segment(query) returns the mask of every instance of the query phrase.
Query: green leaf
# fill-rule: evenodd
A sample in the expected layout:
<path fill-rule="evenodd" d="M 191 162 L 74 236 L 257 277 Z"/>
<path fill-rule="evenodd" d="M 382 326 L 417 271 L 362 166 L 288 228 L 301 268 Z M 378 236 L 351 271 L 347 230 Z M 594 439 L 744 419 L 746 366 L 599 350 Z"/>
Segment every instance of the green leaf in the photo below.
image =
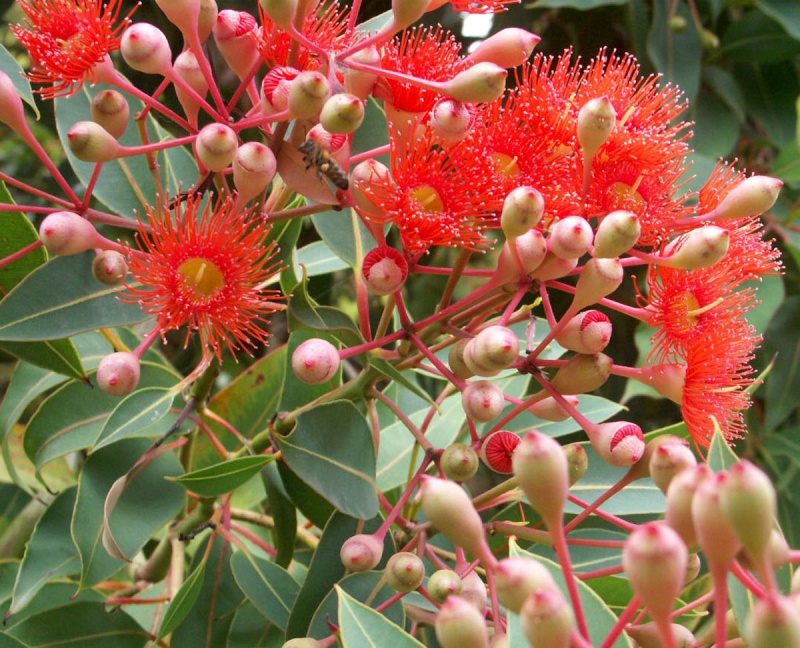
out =
<path fill-rule="evenodd" d="M 0 211 L 0 217 L 2 224 L 0 231 L 0 258 L 6 257 L 40 240 L 38 234 L 31 221 L 21 212 L 11 211 Z M 31 251 L 7 266 L 0 268 L 0 296 L 4 296 L 29 274 L 39 266 L 47 262 L 47 254 L 43 246 Z M 4 182 L 0 181 L 0 203 L 11 204 L 15 203 Z"/>
<path fill-rule="evenodd" d="M 795 184 L 800 183 L 800 144 L 796 139 L 783 148 L 775 159 L 771 174 L 785 182 Z"/>
<path fill-rule="evenodd" d="M 339 258 L 324 241 L 316 241 L 296 250 L 294 257 L 294 263 L 296 267 L 295 274 L 302 274 L 301 265 L 305 268 L 305 274 L 309 277 L 317 276 L 327 274 L 348 268 L 348 264 Z"/>
<path fill-rule="evenodd" d="M 22 341 L 62 339 L 85 331 L 126 325 L 141 322 L 147 317 L 137 305 L 121 303 L 117 297 L 120 289 L 102 284 L 94 278 L 91 268 L 94 252 L 89 251 L 83 254 L 55 258 L 38 268 L 17 285 L 0 304 L 0 340 Z"/>
<path fill-rule="evenodd" d="M 350 317 L 340 310 L 329 306 L 320 306 L 307 294 L 307 280 L 295 286 L 289 305 L 290 316 L 296 321 L 297 325 L 305 327 L 318 331 L 327 331 L 346 346 L 353 346 L 364 343 L 361 335 Z M 296 326 L 292 326 L 293 331 Z"/>
<path fill-rule="evenodd" d="M 435 406 L 435 402 L 426 391 L 421 388 L 414 382 L 400 371 L 396 369 L 393 365 L 386 361 L 378 358 L 370 358 L 370 366 L 389 379 L 401 385 L 405 388 L 413 392 L 421 398 L 425 400 L 430 404 Z"/>
<path fill-rule="evenodd" d="M 748 61 L 736 63 L 734 67 L 735 77 L 746 98 L 748 109 L 754 119 L 758 121 L 774 144 L 780 147 L 788 144 L 795 140 L 797 117 L 795 101 L 800 92 L 800 82 L 793 62 L 785 61 L 773 64 L 762 64 Z"/>
<path fill-rule="evenodd" d="M 658 71 L 664 74 L 664 81 L 679 86 L 691 103 L 699 91 L 700 73 L 702 66 L 702 46 L 696 24 L 687 6 L 682 4 L 678 5 L 676 15 L 684 17 L 687 21 L 687 28 L 681 32 L 677 33 L 670 29 L 667 13 L 670 7 L 666 4 L 658 2 L 653 4 L 653 15 L 648 40 L 647 53 Z"/>
<path fill-rule="evenodd" d="M 776 427 L 794 411 L 797 405 L 796 395 L 800 389 L 800 340 L 796 333 L 800 324 L 800 297 L 790 297 L 781 306 L 775 314 L 765 334 L 764 353 L 767 358 L 775 356 L 775 363 L 772 372 L 766 381 L 765 392 L 765 400 L 766 426 L 771 429 Z"/>
<path fill-rule="evenodd" d="M 204 497 L 215 497 L 232 491 L 246 482 L 253 477 L 268 463 L 274 460 L 274 455 L 243 456 L 188 473 L 170 480 L 178 483 L 189 491 Z"/>
<path fill-rule="evenodd" d="M 707 460 L 708 465 L 715 473 L 723 471 L 728 469 L 740 460 L 739 459 L 728 444 L 721 432 L 717 430 L 713 437 L 708 451 Z"/>
<path fill-rule="evenodd" d="M 284 643 L 284 633 L 276 627 L 268 623 L 265 617 L 250 603 L 246 603 L 236 611 L 227 638 L 226 648 L 281 648 Z"/>
<path fill-rule="evenodd" d="M 349 595 L 337 585 L 336 590 L 339 602 L 338 617 L 342 641 L 344 645 L 381 648 L 385 646 L 392 646 L 396 648 L 422 648 L 423 644 L 418 641 L 398 626 L 390 621 L 382 614 L 365 605 Z"/>
<path fill-rule="evenodd" d="M 789 59 L 800 53 L 800 43 L 787 33 L 783 26 L 762 12 L 756 11 L 748 11 L 731 24 L 730 28 L 726 30 L 721 41 L 718 54 L 734 61 L 742 61 L 774 63 Z"/>
<path fill-rule="evenodd" d="M 720 157 L 727 156 L 735 148 L 739 135 L 740 122 L 728 106 L 711 92 L 701 92 L 692 105 L 689 115 L 689 119 L 696 124 L 692 141 L 692 146 L 700 153 L 713 157 Z"/>
<path fill-rule="evenodd" d="M 237 583 L 251 603 L 270 621 L 283 631 L 286 627 L 292 608 L 300 588 L 298 584 L 286 570 L 272 562 L 264 560 L 243 551 L 236 551 L 231 560 L 231 567 Z"/>
<path fill-rule="evenodd" d="M 0 349 L 13 356 L 33 365 L 58 373 L 71 378 L 85 379 L 86 373 L 76 349 L 72 341 L 68 339 L 33 342 L 6 342 L 0 343 Z"/>
<path fill-rule="evenodd" d="M 167 432 L 176 419 L 176 415 L 168 416 L 171 408 L 176 398 L 175 392 L 170 389 L 156 388 L 144 388 L 136 391 L 124 398 L 111 413 L 93 447 L 92 452 L 111 444 L 127 438 L 160 436 Z"/>
<path fill-rule="evenodd" d="M 285 462 L 279 462 L 277 466 L 284 492 L 289 496 L 292 502 L 300 512 L 306 518 L 319 528 L 323 528 L 336 509 L 321 495 L 300 478 Z"/>
<path fill-rule="evenodd" d="M 766 14 L 770 16 L 780 23 L 789 34 L 796 40 L 800 40 L 800 7 L 795 0 L 756 0 L 755 4 Z"/>
<path fill-rule="evenodd" d="M 343 513 L 362 519 L 372 518 L 378 511 L 375 477 L 376 468 L 374 446 L 370 427 L 360 412 L 348 401 L 338 401 L 321 405 L 298 416 L 296 429 L 288 436 L 276 436 L 276 441 L 285 462 L 298 476 Z"/>
<path fill-rule="evenodd" d="M 274 559 L 276 564 L 287 569 L 293 559 L 295 542 L 297 534 L 297 509 L 284 489 L 276 464 L 268 464 L 261 472 L 262 480 L 269 504 L 274 523 L 272 531 L 273 544 L 277 550 L 277 554 Z"/>
<path fill-rule="evenodd" d="M 0 45 L 0 69 L 7 74 L 17 90 L 20 96 L 35 112 L 36 118 L 39 119 L 40 115 L 38 108 L 35 102 L 30 83 L 24 75 L 24 71 L 11 53 L 2 45 Z"/>
<path fill-rule="evenodd" d="M 175 630 L 184 620 L 196 602 L 200 594 L 205 577 L 206 561 L 204 560 L 192 572 L 183 583 L 168 607 L 158 633 L 157 640 L 161 640 Z"/>
<path fill-rule="evenodd" d="M 351 267 L 359 268 L 366 253 L 378 246 L 374 238 L 353 209 L 342 211 L 331 211 L 312 215 L 312 221 L 315 228 L 323 240 L 334 253 Z"/>

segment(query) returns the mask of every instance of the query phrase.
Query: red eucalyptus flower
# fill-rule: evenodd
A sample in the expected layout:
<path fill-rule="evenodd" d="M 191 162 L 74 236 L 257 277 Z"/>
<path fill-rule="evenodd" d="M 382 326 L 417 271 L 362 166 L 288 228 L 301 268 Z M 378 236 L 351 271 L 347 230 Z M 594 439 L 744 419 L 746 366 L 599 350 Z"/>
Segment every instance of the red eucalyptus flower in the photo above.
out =
<path fill-rule="evenodd" d="M 280 298 L 278 291 L 263 290 L 263 284 L 280 269 L 274 259 L 277 249 L 274 242 L 266 243 L 271 228 L 259 219 L 250 220 L 250 210 L 234 212 L 234 202 L 231 198 L 215 205 L 190 196 L 183 206 L 147 208 L 149 231 L 141 230 L 138 241 L 142 254 L 133 254 L 130 259 L 131 273 L 136 283 L 127 286 L 126 300 L 139 303 L 144 311 L 158 316 L 158 323 L 161 333 L 188 325 L 186 343 L 193 332 L 199 332 L 205 352 L 221 356 L 223 344 L 230 350 L 252 348 L 266 341 L 269 334 L 262 326 L 267 316 L 283 306 L 272 301 Z"/>
<path fill-rule="evenodd" d="M 121 33 L 128 24 L 130 15 L 119 22 L 122 0 L 19 0 L 18 4 L 27 16 L 26 24 L 10 26 L 16 36 L 29 52 L 32 60 L 32 69 L 28 76 L 31 81 L 46 85 L 38 91 L 47 98 L 74 94 L 91 75 L 93 68 L 104 60 L 109 53 L 119 48 Z"/>

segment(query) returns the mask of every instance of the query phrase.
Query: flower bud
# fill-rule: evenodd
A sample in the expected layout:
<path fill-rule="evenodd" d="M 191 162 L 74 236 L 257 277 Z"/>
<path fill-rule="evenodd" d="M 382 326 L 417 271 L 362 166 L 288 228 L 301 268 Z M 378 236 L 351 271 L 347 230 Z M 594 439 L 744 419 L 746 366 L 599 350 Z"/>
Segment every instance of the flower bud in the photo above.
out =
<path fill-rule="evenodd" d="M 288 99 L 288 109 L 293 117 L 299 119 L 310 119 L 317 116 L 330 96 L 330 86 L 326 77 L 318 71 L 303 71 L 298 74 L 290 84 Z"/>
<path fill-rule="evenodd" d="M 119 285 L 124 280 L 128 273 L 128 266 L 124 256 L 119 252 L 111 250 L 104 250 L 97 255 L 93 261 L 92 268 L 95 278 L 100 282 L 106 285 L 112 286 Z"/>
<path fill-rule="evenodd" d="M 257 20 L 248 12 L 225 9 L 219 12 L 213 29 L 214 39 L 221 54 L 232 71 L 241 79 L 245 78 L 256 63 L 260 58 L 259 52 L 255 45 L 254 38 L 258 30 Z"/>
<path fill-rule="evenodd" d="M 344 73 L 344 86 L 346 90 L 361 99 L 366 100 L 370 95 L 374 89 L 377 78 L 376 74 L 351 68 L 347 68 Z M 370 46 L 359 50 L 348 57 L 348 60 L 368 65 L 374 67 L 380 67 L 381 61 L 381 54 L 375 46 Z"/>
<path fill-rule="evenodd" d="M 434 601 L 441 603 L 445 601 L 450 595 L 457 595 L 461 593 L 463 586 L 462 578 L 454 571 L 449 569 L 441 569 L 433 573 L 429 578 L 427 588 L 429 594 Z"/>
<path fill-rule="evenodd" d="M 699 575 L 701 568 L 701 560 L 697 552 L 688 554 L 688 559 L 685 579 L 684 580 L 685 583 L 689 583 L 695 579 Z"/>
<path fill-rule="evenodd" d="M 500 371 L 509 367 L 518 359 L 520 350 L 519 341 L 515 332 L 505 326 L 495 325 L 486 328 L 479 332 L 466 346 L 464 354 L 464 359 L 467 365 L 475 374 L 488 377 L 494 375 Z"/>
<path fill-rule="evenodd" d="M 9 76 L 4 72 L 0 71 L 0 122 L 4 123 L 18 133 L 23 133 L 27 131 L 28 127 L 25 118 L 24 109 L 19 92 Z"/>
<path fill-rule="evenodd" d="M 514 68 L 526 62 L 536 46 L 542 40 L 539 36 L 520 28 L 510 27 L 501 30 L 479 43 L 475 49 L 467 56 L 466 61 L 471 63 L 484 62 L 491 62 L 503 68 Z"/>
<path fill-rule="evenodd" d="M 695 492 L 692 502 L 692 519 L 699 544 L 703 551 L 709 564 L 713 570 L 714 566 L 728 565 L 733 559 L 741 547 L 741 543 L 723 510 L 721 504 L 721 493 L 728 478 L 728 473 L 719 473 L 701 482 Z"/>
<path fill-rule="evenodd" d="M 575 259 L 579 258 L 588 252 L 592 244 L 594 234 L 588 222 L 582 216 L 568 216 L 554 223 L 550 228 L 549 249 L 556 256 L 563 259 Z"/>
<path fill-rule="evenodd" d="M 177 27 L 184 35 L 196 31 L 200 10 L 200 0 L 156 0 L 156 3 L 171 23 Z"/>
<path fill-rule="evenodd" d="M 530 276 L 540 268 L 547 255 L 547 242 L 542 233 L 535 229 L 531 229 L 525 233 L 513 239 L 507 240 L 503 246 L 498 261 L 496 276 L 505 283 L 517 282 L 521 279 L 519 266 L 511 251 L 510 244 L 514 244 L 525 275 Z"/>
<path fill-rule="evenodd" d="M 430 4 L 430 0 L 392 0 L 391 5 L 392 16 L 394 24 L 398 30 L 406 28 L 419 20 L 426 11 Z"/>
<path fill-rule="evenodd" d="M 458 101 L 472 103 L 481 103 L 494 101 L 502 95 L 505 89 L 505 82 L 507 75 L 507 71 L 493 63 L 485 62 L 480 62 L 471 67 L 464 70 L 448 81 L 443 84 L 443 93 Z"/>
<path fill-rule="evenodd" d="M 544 213 L 545 204 L 542 194 L 534 188 L 526 186 L 522 186 L 514 189 L 508 193 L 504 201 L 500 221 L 503 231 L 507 239 L 515 238 L 525 234 L 539 223 Z"/>
<path fill-rule="evenodd" d="M 298 4 L 298 0 L 259 0 L 261 7 L 276 26 L 280 27 L 283 31 L 290 32 L 293 21 L 297 11 Z"/>
<path fill-rule="evenodd" d="M 192 51 L 187 49 L 180 53 L 174 63 L 174 72 L 178 76 L 201 97 L 205 97 L 208 90 L 208 84 L 195 55 Z M 200 105 L 195 96 L 188 92 L 182 84 L 175 84 L 174 88 L 179 101 L 187 117 L 192 124 L 196 125 L 200 109 Z"/>
<path fill-rule="evenodd" d="M 300 380 L 310 384 L 320 384 L 331 380 L 339 370 L 340 360 L 338 351 L 329 341 L 319 338 L 312 338 L 301 343 L 295 350 L 292 356 L 292 366 L 293 370 Z"/>
<path fill-rule="evenodd" d="M 362 268 L 362 275 L 370 292 L 377 295 L 390 295 L 400 290 L 404 284 L 408 275 L 408 263 L 401 252 L 389 246 L 384 245 L 373 249 L 365 256 Z"/>
<path fill-rule="evenodd" d="M 75 212 L 62 211 L 49 214 L 42 222 L 39 228 L 40 237 L 45 247 L 51 254 L 63 256 L 67 256 L 82 253 L 96 246 L 99 236 L 93 225 Z"/>
<path fill-rule="evenodd" d="M 319 640 L 305 637 L 307 638 L 295 638 L 285 642 L 282 644 L 281 648 L 322 648 L 322 644 Z"/>
<path fill-rule="evenodd" d="M 541 419 L 553 422 L 560 422 L 570 418 L 571 414 L 561 403 L 554 398 L 548 396 L 528 407 L 528 411 Z M 572 407 L 577 407 L 579 403 L 579 399 L 575 396 L 571 395 L 565 395 L 564 398 Z"/>
<path fill-rule="evenodd" d="M 218 7 L 215 0 L 200 0 L 200 9 L 198 19 L 198 34 L 200 43 L 204 43 L 208 39 L 212 32 L 218 15 Z"/>
<path fill-rule="evenodd" d="M 612 331 L 612 325 L 610 319 L 602 312 L 595 310 L 589 310 L 578 314 L 574 317 L 560 330 L 555 339 L 563 347 L 569 350 L 585 354 L 599 353 L 608 345 Z"/>
<path fill-rule="evenodd" d="M 563 277 L 571 273 L 578 265 L 578 258 L 563 259 L 548 251 L 546 256 L 531 277 L 538 279 L 543 282 Z"/>
<path fill-rule="evenodd" d="M 738 219 L 760 214 L 771 209 L 777 200 L 780 191 L 784 183 L 780 180 L 767 176 L 756 176 L 746 178 L 731 190 L 723 199 L 718 206 L 705 216 L 726 219 L 734 218 Z"/>
<path fill-rule="evenodd" d="M 592 258 L 585 265 L 578 279 L 571 307 L 572 310 L 579 310 L 596 303 L 616 290 L 622 282 L 624 275 L 624 270 L 618 258 L 609 259 L 603 258 Z"/>
<path fill-rule="evenodd" d="M 100 125 L 92 121 L 81 121 L 73 125 L 67 133 L 67 142 L 72 153 L 81 161 L 93 163 L 103 163 L 119 158 L 122 153 L 122 147 L 113 136 Z"/>
<path fill-rule="evenodd" d="M 624 546 L 622 560 L 623 567 L 629 578 L 634 591 L 640 598 L 654 619 L 663 620 L 668 618 L 673 608 L 675 600 L 680 592 L 684 581 L 688 557 L 688 550 L 681 538 L 671 527 L 662 522 L 651 522 L 637 528 L 631 533 Z"/>
<path fill-rule="evenodd" d="M 527 598 L 536 591 L 556 587 L 555 582 L 549 570 L 540 562 L 534 559 L 526 557 L 509 557 L 499 561 L 493 573 L 499 602 L 513 612 L 518 614 Z"/>
<path fill-rule="evenodd" d="M 578 354 L 569 359 L 565 364 L 561 366 L 551 380 L 551 385 L 561 394 L 579 394 L 593 391 L 605 383 L 610 375 L 613 361 L 609 356 L 601 353 L 595 354 Z"/>
<path fill-rule="evenodd" d="M 559 523 L 562 517 L 569 487 L 569 468 L 565 454 L 559 443 L 553 438 L 534 430 L 525 435 L 514 452 L 512 458 L 513 472 L 520 487 L 536 512 L 541 516 L 548 528 L 552 528 Z"/>
<path fill-rule="evenodd" d="M 470 340 L 465 338 L 457 341 L 451 348 L 448 357 L 448 364 L 455 375 L 462 380 L 466 380 L 475 375 L 468 367 L 464 359 L 464 353 L 466 346 Z"/>
<path fill-rule="evenodd" d="M 570 487 L 582 479 L 588 470 L 588 464 L 589 462 L 588 455 L 583 445 L 577 443 L 573 443 L 562 447 L 567 458 L 569 473 L 569 481 Z"/>
<path fill-rule="evenodd" d="M 577 119 L 577 133 L 579 142 L 584 153 L 584 160 L 588 163 L 610 135 L 616 124 L 616 111 L 606 96 L 586 101 L 579 111 Z"/>
<path fill-rule="evenodd" d="M 248 142 L 238 147 L 232 162 L 234 184 L 241 200 L 245 203 L 251 200 L 263 192 L 274 178 L 277 168 L 277 160 L 269 147 L 259 142 Z"/>
<path fill-rule="evenodd" d="M 392 183 L 390 170 L 382 163 L 373 159 L 368 159 L 354 166 L 351 171 L 351 182 L 352 192 L 357 205 L 365 211 L 377 218 L 385 216 L 385 210 L 372 202 L 367 196 L 365 188 Z"/>
<path fill-rule="evenodd" d="M 127 99 L 118 91 L 111 89 L 99 91 L 93 98 L 90 109 L 92 120 L 103 128 L 116 139 L 120 138 L 126 131 L 130 116 L 130 109 Z"/>
<path fill-rule="evenodd" d="M 674 477 L 685 469 L 696 465 L 697 461 L 687 443 L 667 442 L 657 447 L 649 458 L 649 474 L 660 490 L 665 493 Z"/>
<path fill-rule="evenodd" d="M 122 36 L 120 44 L 120 51 L 127 64 L 134 70 L 149 74 L 169 75 L 172 69 L 172 56 L 168 40 L 162 31 L 152 24 L 142 22 L 133 24 L 126 29 Z"/>
<path fill-rule="evenodd" d="M 297 78 L 299 71 L 294 68 L 286 66 L 280 66 L 270 70 L 263 79 L 262 84 L 262 112 L 267 115 L 287 110 L 290 90 L 293 81 Z"/>
<path fill-rule="evenodd" d="M 665 516 L 665 521 L 680 535 L 687 547 L 691 547 L 695 544 L 697 539 L 692 512 L 692 503 L 698 486 L 704 481 L 712 477 L 713 473 L 706 464 L 698 464 L 679 473 L 672 479 L 666 493 L 667 505 Z"/>
<path fill-rule="evenodd" d="M 474 115 L 467 104 L 450 99 L 442 99 L 436 103 L 429 113 L 428 127 L 446 144 L 453 144 L 462 140 L 469 132 L 474 121 Z"/>
<path fill-rule="evenodd" d="M 410 592 L 418 589 L 424 580 L 425 572 L 425 567 L 423 562 L 416 554 L 408 552 L 400 552 L 391 556 L 388 561 L 385 571 L 387 582 L 394 590 L 401 592 Z"/>
<path fill-rule="evenodd" d="M 484 612 L 487 606 L 488 594 L 486 586 L 482 579 L 475 571 L 471 571 L 462 578 L 463 587 L 459 596 L 463 598 L 473 605 L 479 612 Z"/>
<path fill-rule="evenodd" d="M 196 152 L 199 160 L 209 171 L 220 172 L 230 166 L 236 154 L 238 147 L 237 134 L 230 127 L 217 123 L 212 123 L 202 128 L 196 139 Z"/>
<path fill-rule="evenodd" d="M 604 460 L 614 466 L 623 467 L 631 466 L 640 460 L 644 453 L 646 444 L 640 427 L 632 422 L 616 421 L 591 426 L 586 431 L 593 447 Z"/>
<path fill-rule="evenodd" d="M 521 441 L 520 437 L 515 433 L 505 430 L 497 430 L 486 437 L 481 446 L 481 458 L 486 465 L 492 470 L 501 474 L 511 474 L 513 470 L 512 467 L 512 459 L 514 451 Z"/>
<path fill-rule="evenodd" d="M 441 648 L 463 648 L 467 645 L 471 648 L 489 648 L 489 638 L 488 631 L 483 614 L 465 599 L 457 595 L 452 595 L 447 598 L 436 616 L 435 623 L 435 634 Z"/>
<path fill-rule="evenodd" d="M 657 626 L 653 621 L 646 624 L 635 626 L 627 626 L 625 631 L 636 643 L 639 648 L 663 648 L 664 642 Z M 670 631 L 675 642 L 675 648 L 698 648 L 699 644 L 690 630 L 686 627 L 679 624 L 674 623 L 670 625 Z"/>
<path fill-rule="evenodd" d="M 440 531 L 455 544 L 463 548 L 488 566 L 493 565 L 495 561 L 486 541 L 482 521 L 470 498 L 461 486 L 453 482 L 426 475 L 422 477 L 419 490 L 423 511 L 434 527 Z"/>
<path fill-rule="evenodd" d="M 663 253 L 663 257 L 659 262 L 663 265 L 674 268 L 692 270 L 711 267 L 725 257 L 729 248 L 730 240 L 730 231 L 714 225 L 705 225 L 689 232 L 666 246 Z"/>
<path fill-rule="evenodd" d="M 594 248 L 592 255 L 596 258 L 616 258 L 634 247 L 641 234 L 641 225 L 638 217 L 634 212 L 619 210 L 610 213 L 603 218 L 597 228 L 594 237 Z"/>
<path fill-rule="evenodd" d="M 140 376 L 140 362 L 138 357 L 130 352 L 115 352 L 102 359 L 97 368 L 96 380 L 101 390 L 113 396 L 125 396 L 131 393 L 138 384 Z"/>
<path fill-rule="evenodd" d="M 501 413 L 505 405 L 504 395 L 502 389 L 494 383 L 484 380 L 479 380 L 467 384 L 462 393 L 462 405 L 467 416 L 474 421 L 480 423 L 485 423 L 494 419 Z"/>
<path fill-rule="evenodd" d="M 340 550 L 340 559 L 347 570 L 354 572 L 363 572 L 371 570 L 377 566 L 382 556 L 384 546 L 382 541 L 377 538 L 373 535 L 363 534 L 357 534 L 347 539 L 343 544 Z"/>
<path fill-rule="evenodd" d="M 788 598 L 778 594 L 769 594 L 756 602 L 747 617 L 744 629 L 744 638 L 748 648 L 776 648 L 780 646 L 793 647 L 800 646 L 800 611 Z"/>
<path fill-rule="evenodd" d="M 447 447 L 443 452 L 440 458 L 440 467 L 448 479 L 459 482 L 465 482 L 475 475 L 479 467 L 479 458 L 472 446 L 461 443 L 454 443 Z"/>
<path fill-rule="evenodd" d="M 320 122 L 325 129 L 331 133 L 344 135 L 352 133 L 360 126 L 364 119 L 365 112 L 362 100 L 353 94 L 343 93 L 337 93 L 330 97 L 324 104 L 320 113 Z"/>
<path fill-rule="evenodd" d="M 550 587 L 537 590 L 528 596 L 520 611 L 520 615 L 523 631 L 530 644 L 538 648 L 568 648 L 572 645 L 571 638 L 574 622 L 571 610 L 560 590 L 555 587 Z"/>
<path fill-rule="evenodd" d="M 651 387 L 656 390 L 659 394 L 679 404 L 682 402 L 683 390 L 685 384 L 686 370 L 686 365 L 682 364 L 662 363 L 662 364 L 643 367 L 639 370 L 638 380 Z"/>

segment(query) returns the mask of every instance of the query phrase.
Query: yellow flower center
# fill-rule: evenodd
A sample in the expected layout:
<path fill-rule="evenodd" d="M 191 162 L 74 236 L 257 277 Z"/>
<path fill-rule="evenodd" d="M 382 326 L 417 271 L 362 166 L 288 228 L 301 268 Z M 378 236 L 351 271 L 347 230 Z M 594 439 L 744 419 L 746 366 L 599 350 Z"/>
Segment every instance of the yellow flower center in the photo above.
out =
<path fill-rule="evenodd" d="M 497 152 L 490 155 L 495 164 L 498 171 L 504 176 L 509 178 L 518 175 L 520 172 L 516 157 L 512 157 L 506 154 Z"/>
<path fill-rule="evenodd" d="M 700 304 L 694 294 L 690 292 L 685 292 L 676 304 L 676 312 L 684 315 L 682 323 L 684 331 L 688 331 L 697 324 L 703 311 L 698 312 Z"/>
<path fill-rule="evenodd" d="M 430 212 L 443 212 L 445 208 L 444 204 L 438 192 L 432 187 L 428 185 L 423 185 L 414 189 L 411 193 L 411 197 L 419 203 L 423 210 Z"/>
<path fill-rule="evenodd" d="M 626 199 L 633 202 L 636 208 L 634 209 L 628 208 L 632 211 L 638 211 L 646 209 L 646 202 L 638 191 L 636 186 L 632 186 L 618 181 L 613 183 L 611 190 L 613 192 L 621 199 Z"/>
<path fill-rule="evenodd" d="M 211 297 L 225 286 L 225 277 L 218 267 L 210 260 L 203 258 L 190 258 L 181 264 L 178 269 L 179 273 L 183 275 L 185 285 L 195 290 L 197 294 L 203 297 Z"/>

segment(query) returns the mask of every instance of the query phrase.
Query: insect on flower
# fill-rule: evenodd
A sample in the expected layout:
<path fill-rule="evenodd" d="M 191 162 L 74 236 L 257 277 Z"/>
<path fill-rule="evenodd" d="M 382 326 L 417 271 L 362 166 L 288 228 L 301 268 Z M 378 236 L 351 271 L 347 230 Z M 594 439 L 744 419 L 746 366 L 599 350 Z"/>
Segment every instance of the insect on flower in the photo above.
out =
<path fill-rule="evenodd" d="M 316 168 L 318 178 L 326 177 L 335 186 L 342 191 L 346 191 L 349 187 L 349 180 L 346 172 L 337 161 L 333 159 L 328 151 L 320 147 L 317 143 L 310 139 L 308 139 L 297 149 L 304 154 L 304 159 L 307 163 L 306 170 L 310 169 L 312 166 Z"/>

